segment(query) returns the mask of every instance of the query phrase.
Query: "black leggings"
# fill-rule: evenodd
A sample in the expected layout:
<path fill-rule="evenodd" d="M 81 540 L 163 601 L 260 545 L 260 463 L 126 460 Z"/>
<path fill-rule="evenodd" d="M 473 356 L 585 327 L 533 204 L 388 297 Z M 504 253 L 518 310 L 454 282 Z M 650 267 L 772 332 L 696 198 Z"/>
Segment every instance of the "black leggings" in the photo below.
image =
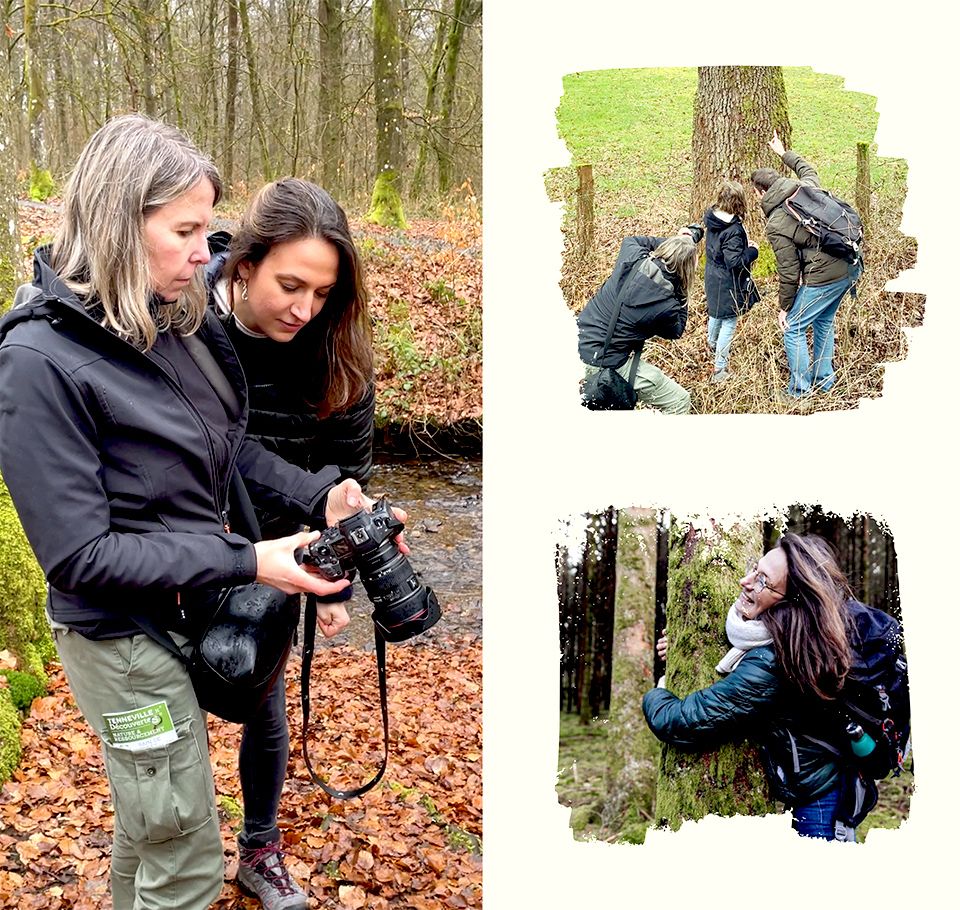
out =
<path fill-rule="evenodd" d="M 239 767 L 244 809 L 244 824 L 238 840 L 242 847 L 261 847 L 278 840 L 280 833 L 276 823 L 281 793 L 285 779 L 289 750 L 289 736 L 287 724 L 284 676 L 280 675 L 267 699 L 255 718 L 244 726 L 239 755 Z"/>

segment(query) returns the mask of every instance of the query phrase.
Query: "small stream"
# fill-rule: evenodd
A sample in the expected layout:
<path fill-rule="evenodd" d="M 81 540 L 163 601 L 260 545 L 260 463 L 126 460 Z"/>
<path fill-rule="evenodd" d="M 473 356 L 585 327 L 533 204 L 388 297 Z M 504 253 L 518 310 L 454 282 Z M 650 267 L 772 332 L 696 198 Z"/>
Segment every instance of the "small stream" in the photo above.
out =
<path fill-rule="evenodd" d="M 443 614 L 438 623 L 426 632 L 408 641 L 390 646 L 443 645 L 456 639 L 481 637 L 482 623 L 481 613 L 482 479 L 480 459 L 440 459 L 430 461 L 378 462 L 366 491 L 373 498 L 385 495 L 390 503 L 406 510 L 409 520 L 404 534 L 411 550 L 409 560 L 424 582 L 435 591 Z M 335 646 L 344 642 L 372 651 L 374 646 L 370 603 L 358 579 L 349 606 L 351 621 L 347 629 L 328 641 L 318 635 L 317 647 Z"/>

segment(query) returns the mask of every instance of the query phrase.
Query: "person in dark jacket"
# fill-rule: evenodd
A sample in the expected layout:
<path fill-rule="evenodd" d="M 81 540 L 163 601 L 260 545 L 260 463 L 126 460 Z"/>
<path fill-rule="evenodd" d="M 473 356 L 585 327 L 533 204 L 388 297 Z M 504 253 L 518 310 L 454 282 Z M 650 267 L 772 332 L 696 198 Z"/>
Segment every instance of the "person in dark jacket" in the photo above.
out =
<path fill-rule="evenodd" d="M 289 177 L 265 185 L 251 201 L 233 238 L 223 232 L 210 237 L 213 256 L 206 270 L 214 305 L 242 364 L 250 392 L 250 417 L 246 434 L 304 469 L 335 463 L 343 474 L 365 485 L 371 475 L 374 409 L 372 339 L 360 262 L 343 209 L 323 189 L 307 181 Z M 284 687 L 277 684 L 258 716 L 245 726 L 240 749 L 240 778 L 244 799 L 244 825 L 238 836 L 239 854 L 238 881 L 247 892 L 256 895 L 268 910 L 303 910 L 307 897 L 284 867 L 277 817 L 290 749 Z M 298 530 L 287 515 L 271 510 L 258 514 L 263 533 L 288 535 Z M 349 597 L 349 589 L 335 596 L 340 600 Z"/>
<path fill-rule="evenodd" d="M 645 341 L 653 336 L 673 340 L 682 336 L 688 318 L 687 299 L 692 288 L 696 266 L 696 245 L 703 237 L 703 228 L 698 225 L 690 225 L 671 238 L 639 236 L 625 238 L 610 276 L 578 316 L 578 349 L 587 377 L 605 367 L 612 367 L 629 382 L 632 374 L 639 401 L 666 413 L 683 414 L 690 411 L 690 395 L 686 389 L 641 357 Z M 619 300 L 620 307 L 609 344 L 605 340 Z"/>
<path fill-rule="evenodd" d="M 775 132 L 769 146 L 800 179 L 784 177 L 772 168 L 762 168 L 752 172 L 751 181 L 767 221 L 766 233 L 776 257 L 779 282 L 779 325 L 784 334 L 784 344 L 790 375 L 786 394 L 791 397 L 804 397 L 818 391 L 828 391 L 835 383 L 833 360 L 835 337 L 834 322 L 840 303 L 859 277 L 859 268 L 820 249 L 816 238 L 784 209 L 784 202 L 803 184 L 815 187 L 821 186 L 816 169 L 795 152 L 787 150 Z M 813 327 L 813 354 L 811 362 L 807 331 Z"/>
<path fill-rule="evenodd" d="M 59 653 L 78 707 L 100 736 L 115 812 L 111 872 L 113 906 L 119 910 L 148 906 L 205 910 L 223 887 L 223 856 L 204 720 L 184 662 L 143 632 L 139 615 L 184 645 L 204 617 L 200 610 L 212 591 L 257 580 L 285 591 L 330 595 L 345 587 L 313 576 L 296 562 L 295 551 L 320 536 L 317 531 L 257 542 L 231 530 L 230 488 L 235 467 L 255 504 L 320 528 L 372 504 L 353 479 L 338 483 L 335 466 L 305 473 L 246 437 L 247 401 L 242 371 L 220 321 L 208 311 L 201 267 L 210 258 L 205 235 L 221 188 L 218 172 L 180 131 L 135 114 L 113 119 L 95 133 L 81 154 L 65 191 L 63 222 L 50 249 L 35 258 L 33 285 L 18 292 L 18 303 L 0 324 L 0 467 L 29 541 L 49 582 L 47 609 Z M 329 604 L 323 611 L 320 627 L 330 635 L 348 621 L 342 604 Z"/>
<path fill-rule="evenodd" d="M 842 689 L 853 660 L 849 637 L 852 629 L 849 586 L 828 545 L 820 537 L 787 533 L 740 579 L 741 593 L 733 608 L 743 622 L 760 619 L 769 638 L 740 643 L 745 652 L 735 657 L 732 672 L 712 685 L 681 698 L 661 686 L 645 694 L 642 707 L 649 726 L 659 739 L 685 749 L 711 748 L 722 742 L 750 737 L 760 745 L 773 795 L 792 809 L 795 829 L 802 835 L 834 840 L 845 771 L 839 748 L 830 744 L 837 724 L 833 701 Z M 667 643 L 662 639 L 657 648 L 664 655 Z M 845 832 L 845 839 L 855 839 L 853 830 Z"/>
<path fill-rule="evenodd" d="M 715 366 L 711 381 L 715 383 L 725 381 L 729 376 L 728 365 L 729 351 L 739 316 L 743 315 L 760 297 L 750 275 L 750 269 L 758 254 L 757 244 L 749 240 L 743 222 L 746 212 L 746 196 L 740 182 L 724 180 L 719 186 L 716 203 L 704 212 L 705 239 L 705 266 L 704 283 L 708 313 L 708 345 L 715 353 Z"/>

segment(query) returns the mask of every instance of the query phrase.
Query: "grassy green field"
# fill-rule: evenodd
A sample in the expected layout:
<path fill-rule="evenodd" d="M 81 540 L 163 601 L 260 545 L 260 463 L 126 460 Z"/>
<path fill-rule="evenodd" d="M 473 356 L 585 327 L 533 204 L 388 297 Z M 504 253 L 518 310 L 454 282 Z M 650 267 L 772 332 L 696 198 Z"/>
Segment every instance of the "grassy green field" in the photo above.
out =
<path fill-rule="evenodd" d="M 557 113 L 557 129 L 571 153 L 572 166 L 548 171 L 544 181 L 550 199 L 567 203 L 564 230 L 567 244 L 560 284 L 570 309 L 578 313 L 607 276 L 624 235 L 668 235 L 689 219 L 692 176 L 691 145 L 697 74 L 695 67 L 594 71 L 568 74 Z M 719 387 L 708 384 L 712 369 L 702 337 L 706 321 L 701 287 L 692 294 L 687 334 L 677 342 L 649 344 L 643 355 L 691 391 L 694 412 L 782 412 L 856 408 L 859 399 L 881 395 L 884 363 L 906 356 L 906 340 L 901 328 L 922 323 L 923 298 L 919 295 L 895 295 L 884 292 L 886 282 L 915 263 L 916 245 L 898 231 L 907 185 L 907 161 L 871 155 L 872 198 L 867 241 L 867 267 L 858 303 L 842 305 L 837 324 L 837 384 L 832 391 L 800 405 L 779 403 L 776 392 L 786 379 L 781 337 L 776 326 L 776 277 L 764 277 L 764 263 L 773 261 L 762 252 L 757 274 L 764 299 L 738 326 L 731 364 L 733 379 Z M 783 69 L 794 141 L 790 145 L 818 168 L 823 185 L 849 201 L 854 201 L 857 142 L 873 142 L 878 119 L 875 97 L 845 90 L 842 78 L 804 68 Z M 592 164 L 595 187 L 594 245 L 585 254 L 576 247 L 576 165 Z"/>

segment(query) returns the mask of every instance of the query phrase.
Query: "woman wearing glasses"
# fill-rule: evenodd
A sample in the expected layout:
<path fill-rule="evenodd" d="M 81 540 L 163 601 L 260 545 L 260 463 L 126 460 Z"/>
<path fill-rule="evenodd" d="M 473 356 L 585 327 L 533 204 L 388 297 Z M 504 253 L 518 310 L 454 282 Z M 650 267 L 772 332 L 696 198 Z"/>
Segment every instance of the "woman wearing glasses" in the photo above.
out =
<path fill-rule="evenodd" d="M 833 716 L 831 706 L 850 668 L 852 657 L 848 637 L 847 601 L 853 596 L 829 546 L 818 536 L 786 533 L 775 547 L 758 560 L 740 581 L 741 593 L 728 615 L 727 629 L 733 648 L 717 668 L 727 674 L 716 683 L 681 699 L 661 686 L 645 694 L 642 707 L 650 728 L 660 740 L 687 749 L 710 748 L 721 742 L 746 736 L 758 742 L 774 795 L 792 809 L 795 829 L 802 835 L 834 840 L 844 771 L 837 750 L 828 744 Z M 667 651 L 665 638 L 656 645 L 662 655 Z"/>

